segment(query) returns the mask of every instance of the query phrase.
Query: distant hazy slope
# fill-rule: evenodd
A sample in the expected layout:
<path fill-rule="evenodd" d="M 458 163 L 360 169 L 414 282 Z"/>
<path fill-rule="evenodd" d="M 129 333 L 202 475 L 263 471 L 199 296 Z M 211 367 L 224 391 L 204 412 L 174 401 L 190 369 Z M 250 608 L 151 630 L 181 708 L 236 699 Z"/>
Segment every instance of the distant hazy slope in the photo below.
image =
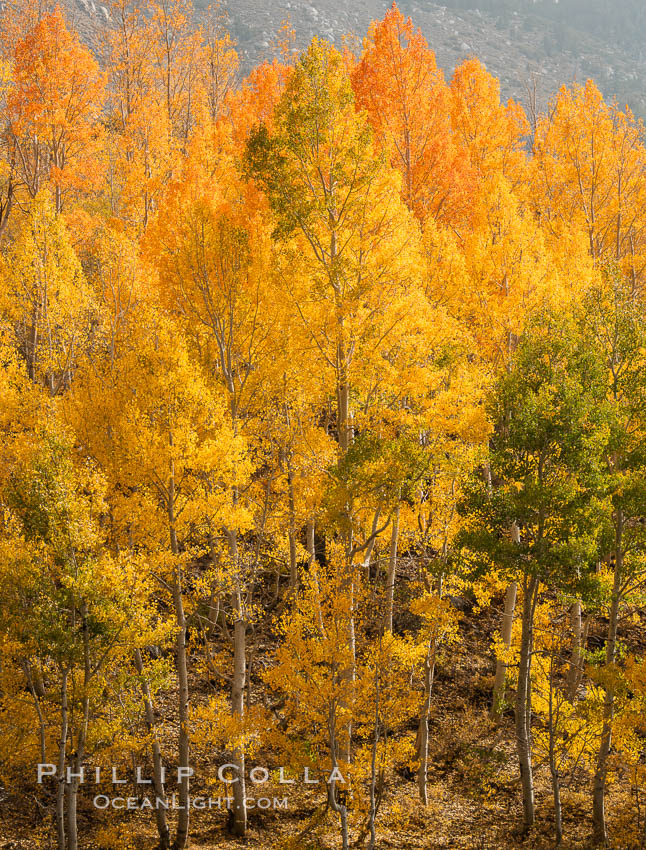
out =
<path fill-rule="evenodd" d="M 422 28 L 448 78 L 456 64 L 469 55 L 476 54 L 501 81 L 504 95 L 524 99 L 528 83 L 535 79 L 543 101 L 563 84 L 593 77 L 608 97 L 617 96 L 622 105 L 628 103 L 639 115 L 646 115 L 645 77 L 646 0 L 535 0 L 445 0 L 445 6 L 426 0 L 401 0 L 400 7 Z M 289 18 L 297 33 L 299 46 L 305 46 L 314 34 L 325 36 L 340 45 L 343 35 L 350 33 L 363 37 L 371 20 L 382 15 L 391 3 L 380 0 L 366 0 L 350 4 L 345 0 L 224 0 L 233 34 L 238 40 L 245 68 L 270 54 L 270 41 L 283 20 Z M 64 0 L 63 4 L 85 39 L 95 45 L 98 32 L 109 24 L 107 8 L 97 0 Z M 196 9 L 207 7 L 209 0 L 197 0 Z"/>

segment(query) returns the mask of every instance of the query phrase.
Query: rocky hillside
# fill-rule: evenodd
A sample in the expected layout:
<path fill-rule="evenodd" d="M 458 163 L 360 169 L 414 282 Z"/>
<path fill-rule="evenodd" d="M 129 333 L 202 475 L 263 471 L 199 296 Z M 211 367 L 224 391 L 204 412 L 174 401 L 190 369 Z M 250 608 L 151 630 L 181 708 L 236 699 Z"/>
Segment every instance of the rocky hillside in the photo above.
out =
<path fill-rule="evenodd" d="M 449 0 L 446 6 L 424 0 L 401 0 L 400 6 L 421 28 L 437 55 L 439 64 L 449 77 L 456 64 L 471 55 L 477 55 L 501 81 L 504 96 L 526 100 L 529 89 L 536 89 L 541 107 L 562 84 L 594 78 L 607 97 L 617 97 L 622 106 L 627 103 L 639 115 L 646 116 L 646 97 L 644 90 L 646 55 L 642 52 L 643 16 L 632 12 L 632 0 L 619 0 L 611 9 L 591 16 L 590 9 L 602 1 L 591 2 L 582 10 L 578 10 L 578 0 L 566 0 L 560 4 L 538 0 Z M 316 34 L 340 44 L 345 36 L 353 37 L 359 44 L 372 20 L 382 16 L 390 0 L 365 0 L 360 4 L 349 4 L 341 0 L 223 0 L 232 32 L 237 39 L 246 68 L 271 54 L 271 40 L 283 20 L 289 19 L 297 34 L 298 46 L 303 46 Z M 110 24 L 109 7 L 96 0 L 63 0 L 70 18 L 87 41 L 96 44 L 98 32 Z M 197 13 L 201 14 L 211 0 L 196 0 Z"/>

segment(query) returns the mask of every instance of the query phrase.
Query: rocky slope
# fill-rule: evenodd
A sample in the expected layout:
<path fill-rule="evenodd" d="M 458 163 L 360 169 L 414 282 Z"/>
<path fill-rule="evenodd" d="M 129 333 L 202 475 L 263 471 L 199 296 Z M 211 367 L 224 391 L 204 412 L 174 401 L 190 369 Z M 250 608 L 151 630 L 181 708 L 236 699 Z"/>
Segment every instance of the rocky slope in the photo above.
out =
<path fill-rule="evenodd" d="M 541 107 L 561 85 L 593 77 L 608 97 L 617 97 L 622 106 L 627 103 L 640 115 L 646 115 L 646 97 L 643 84 L 646 70 L 646 56 L 642 55 L 639 40 L 630 41 L 612 32 L 603 37 L 575 14 L 567 22 L 548 14 L 549 9 L 519 0 L 491 0 L 483 0 L 489 11 L 459 6 L 475 6 L 478 1 L 448 0 L 452 8 L 423 0 L 401 0 L 400 6 L 422 30 L 437 55 L 438 62 L 449 78 L 455 65 L 468 56 L 477 55 L 501 81 L 503 96 L 526 100 L 529 89 L 536 89 Z M 245 68 L 270 55 L 272 40 L 282 21 L 288 19 L 296 31 L 298 47 L 303 47 L 316 34 L 340 44 L 348 36 L 359 46 L 371 20 L 382 16 L 391 0 L 364 0 L 358 5 L 339 0 L 223 0 L 233 34 L 237 39 Z M 109 6 L 94 0 L 63 0 L 67 13 L 85 40 L 96 45 L 99 32 L 110 24 Z M 197 15 L 202 14 L 210 0 L 196 0 Z M 631 1 L 619 0 L 616 9 Z"/>

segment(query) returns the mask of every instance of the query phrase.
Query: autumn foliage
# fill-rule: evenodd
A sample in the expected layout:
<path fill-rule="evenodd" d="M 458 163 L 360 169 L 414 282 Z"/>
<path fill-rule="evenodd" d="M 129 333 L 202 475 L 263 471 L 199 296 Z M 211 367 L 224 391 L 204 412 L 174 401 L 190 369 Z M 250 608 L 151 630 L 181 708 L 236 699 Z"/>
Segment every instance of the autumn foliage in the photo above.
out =
<path fill-rule="evenodd" d="M 408 829 L 411 848 L 438 823 L 462 830 L 439 805 L 443 758 L 493 822 L 510 799 L 530 848 L 543 819 L 561 843 L 589 796 L 587 833 L 622 847 L 643 846 L 645 663 L 633 634 L 642 612 L 646 557 L 645 355 L 646 196 L 644 127 L 629 111 L 605 102 L 593 81 L 560 90 L 531 126 L 519 102 L 500 103 L 500 83 L 473 57 L 446 78 L 423 34 L 394 6 L 370 28 L 357 56 L 320 38 L 296 52 L 287 23 L 278 38 L 278 55 L 242 76 L 236 46 L 218 4 L 196 17 L 188 0 L 112 1 L 110 27 L 95 54 L 82 43 L 60 9 L 15 3 L 4 17 L 0 72 L 0 437 L 0 781 L 38 803 L 34 839 L 59 849 L 151 847 L 187 848 L 199 817 L 240 840 L 259 827 L 246 802 L 258 792 L 251 766 L 265 761 L 278 794 L 277 768 L 320 780 L 304 787 L 299 827 L 280 832 L 274 847 L 377 846 Z M 157 805 L 141 835 L 122 812 L 111 819 L 93 806 L 81 773 L 144 765 Z M 475 677 L 471 637 L 505 596 L 505 615 L 487 637 L 484 669 Z M 227 805 L 202 815 L 190 803 L 195 794 L 224 795 Z M 466 708 L 464 674 L 488 705 Z M 216 764 L 234 775 L 202 778 L 190 769 Z M 498 831 L 490 846 L 511 847 Z M 38 783 L 35 765 L 53 769 Z M 164 765 L 181 769 L 176 785 Z"/>

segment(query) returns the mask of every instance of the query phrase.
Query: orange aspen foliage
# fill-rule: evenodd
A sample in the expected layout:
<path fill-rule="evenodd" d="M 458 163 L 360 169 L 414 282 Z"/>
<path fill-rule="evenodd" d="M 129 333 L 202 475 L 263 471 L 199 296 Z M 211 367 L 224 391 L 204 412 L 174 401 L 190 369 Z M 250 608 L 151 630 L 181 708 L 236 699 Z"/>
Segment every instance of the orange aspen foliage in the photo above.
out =
<path fill-rule="evenodd" d="M 392 165 L 402 173 L 402 196 L 409 207 L 422 220 L 429 214 L 450 220 L 459 215 L 465 200 L 465 184 L 469 183 L 468 164 L 463 154 L 454 144 L 450 122 L 449 93 L 441 70 L 437 68 L 435 58 L 420 30 L 414 28 L 410 18 L 405 18 L 394 3 L 382 21 L 372 23 L 360 62 L 352 70 L 352 83 L 358 108 L 365 109 L 379 143 L 388 153 Z"/>
<path fill-rule="evenodd" d="M 111 7 L 111 17 L 115 27 L 107 33 L 103 44 L 104 60 L 108 68 L 109 77 L 110 107 L 112 119 L 117 122 L 120 130 L 125 131 L 129 118 L 141 107 L 144 96 L 152 87 L 152 70 L 148 61 L 147 49 L 142 12 L 137 9 L 132 9 L 129 0 L 113 0 Z"/>
<path fill-rule="evenodd" d="M 472 166 L 483 176 L 496 172 L 501 173 L 515 184 L 522 178 L 525 161 L 523 137 L 529 133 L 529 125 L 521 106 L 510 99 L 505 107 L 500 100 L 500 85 L 498 79 L 489 74 L 478 59 L 469 59 L 456 68 L 449 86 L 450 98 L 451 122 L 457 141 L 466 149 Z"/>
<path fill-rule="evenodd" d="M 274 110 L 284 89 L 290 70 L 289 66 L 278 61 L 265 62 L 254 68 L 238 87 L 234 85 L 238 67 L 238 58 L 233 41 L 223 28 L 221 19 L 216 18 L 214 26 L 220 27 L 212 31 L 205 31 L 205 40 L 200 67 L 200 77 L 198 95 L 200 102 L 198 109 L 200 119 L 189 144 L 188 159 L 199 163 L 206 174 L 212 175 L 221 168 L 223 159 L 233 158 L 237 161 L 242 155 L 246 141 L 252 129 L 261 123 L 271 126 Z M 253 189 L 250 183 L 246 190 Z"/>
<path fill-rule="evenodd" d="M 145 229 L 158 204 L 160 193 L 172 175 L 179 156 L 187 149 L 196 119 L 194 106 L 204 102 L 198 95 L 198 76 L 202 33 L 193 30 L 191 7 L 183 0 L 154 0 L 143 13 L 124 0 L 113 0 L 112 15 L 118 26 L 107 36 L 106 51 L 112 97 L 110 105 L 112 134 L 110 154 L 113 163 L 112 204 L 114 212 L 138 229 Z"/>
<path fill-rule="evenodd" d="M 16 46 L 33 29 L 44 16 L 52 13 L 56 7 L 56 3 L 48 0 L 13 0 L 4 5 L 0 25 L 0 50 L 3 58 L 10 62 L 13 58 Z"/>
<path fill-rule="evenodd" d="M 18 184 L 18 173 L 16 157 L 16 146 L 11 136 L 10 129 L 10 122 L 7 110 L 7 99 L 13 83 L 11 63 L 0 57 L 0 239 L 2 239 L 6 231 L 10 215 L 14 206 Z"/>
<path fill-rule="evenodd" d="M 110 129 L 109 154 L 111 165 L 111 205 L 113 213 L 137 228 L 145 228 L 150 214 L 154 208 L 169 167 L 169 128 L 164 111 L 159 108 L 156 92 L 156 70 L 150 59 L 150 36 L 142 13 L 137 9 L 132 9 L 128 0 L 114 0 L 111 13 L 116 25 L 107 36 L 104 49 L 109 76 L 110 99 L 108 108 Z"/>
<path fill-rule="evenodd" d="M 202 123 L 215 122 L 222 113 L 226 99 L 234 89 L 239 67 L 239 61 L 235 43 L 226 27 L 227 20 L 219 2 L 207 9 L 207 18 L 201 32 L 203 42 L 198 67 L 198 98 L 201 102 L 201 113 L 199 117 Z"/>
<path fill-rule="evenodd" d="M 101 124 L 99 119 L 104 93 L 104 79 L 95 60 L 87 49 L 81 45 L 78 36 L 67 29 L 61 10 L 57 7 L 53 13 L 42 18 L 37 24 L 17 45 L 15 50 L 14 85 L 8 99 L 12 134 L 15 139 L 23 180 L 31 196 L 35 196 L 44 181 L 50 179 L 54 189 L 57 212 L 61 212 L 64 194 L 71 189 L 96 189 L 101 175 L 100 163 L 96 155 Z"/>
<path fill-rule="evenodd" d="M 265 62 L 253 69 L 237 90 L 231 93 L 227 100 L 226 122 L 229 126 L 232 140 L 236 151 L 241 152 L 252 129 L 259 125 L 264 125 L 271 129 L 273 122 L 274 111 L 284 90 L 292 68 L 274 59 L 273 63 Z"/>
<path fill-rule="evenodd" d="M 199 53 L 200 33 L 192 29 L 192 6 L 188 0 L 150 0 L 151 17 L 147 27 L 148 57 L 146 62 L 151 63 L 151 53 L 156 73 L 156 79 L 160 109 L 164 112 L 171 138 L 181 145 L 185 145 L 194 122 L 191 103 L 197 75 L 197 57 Z"/>

